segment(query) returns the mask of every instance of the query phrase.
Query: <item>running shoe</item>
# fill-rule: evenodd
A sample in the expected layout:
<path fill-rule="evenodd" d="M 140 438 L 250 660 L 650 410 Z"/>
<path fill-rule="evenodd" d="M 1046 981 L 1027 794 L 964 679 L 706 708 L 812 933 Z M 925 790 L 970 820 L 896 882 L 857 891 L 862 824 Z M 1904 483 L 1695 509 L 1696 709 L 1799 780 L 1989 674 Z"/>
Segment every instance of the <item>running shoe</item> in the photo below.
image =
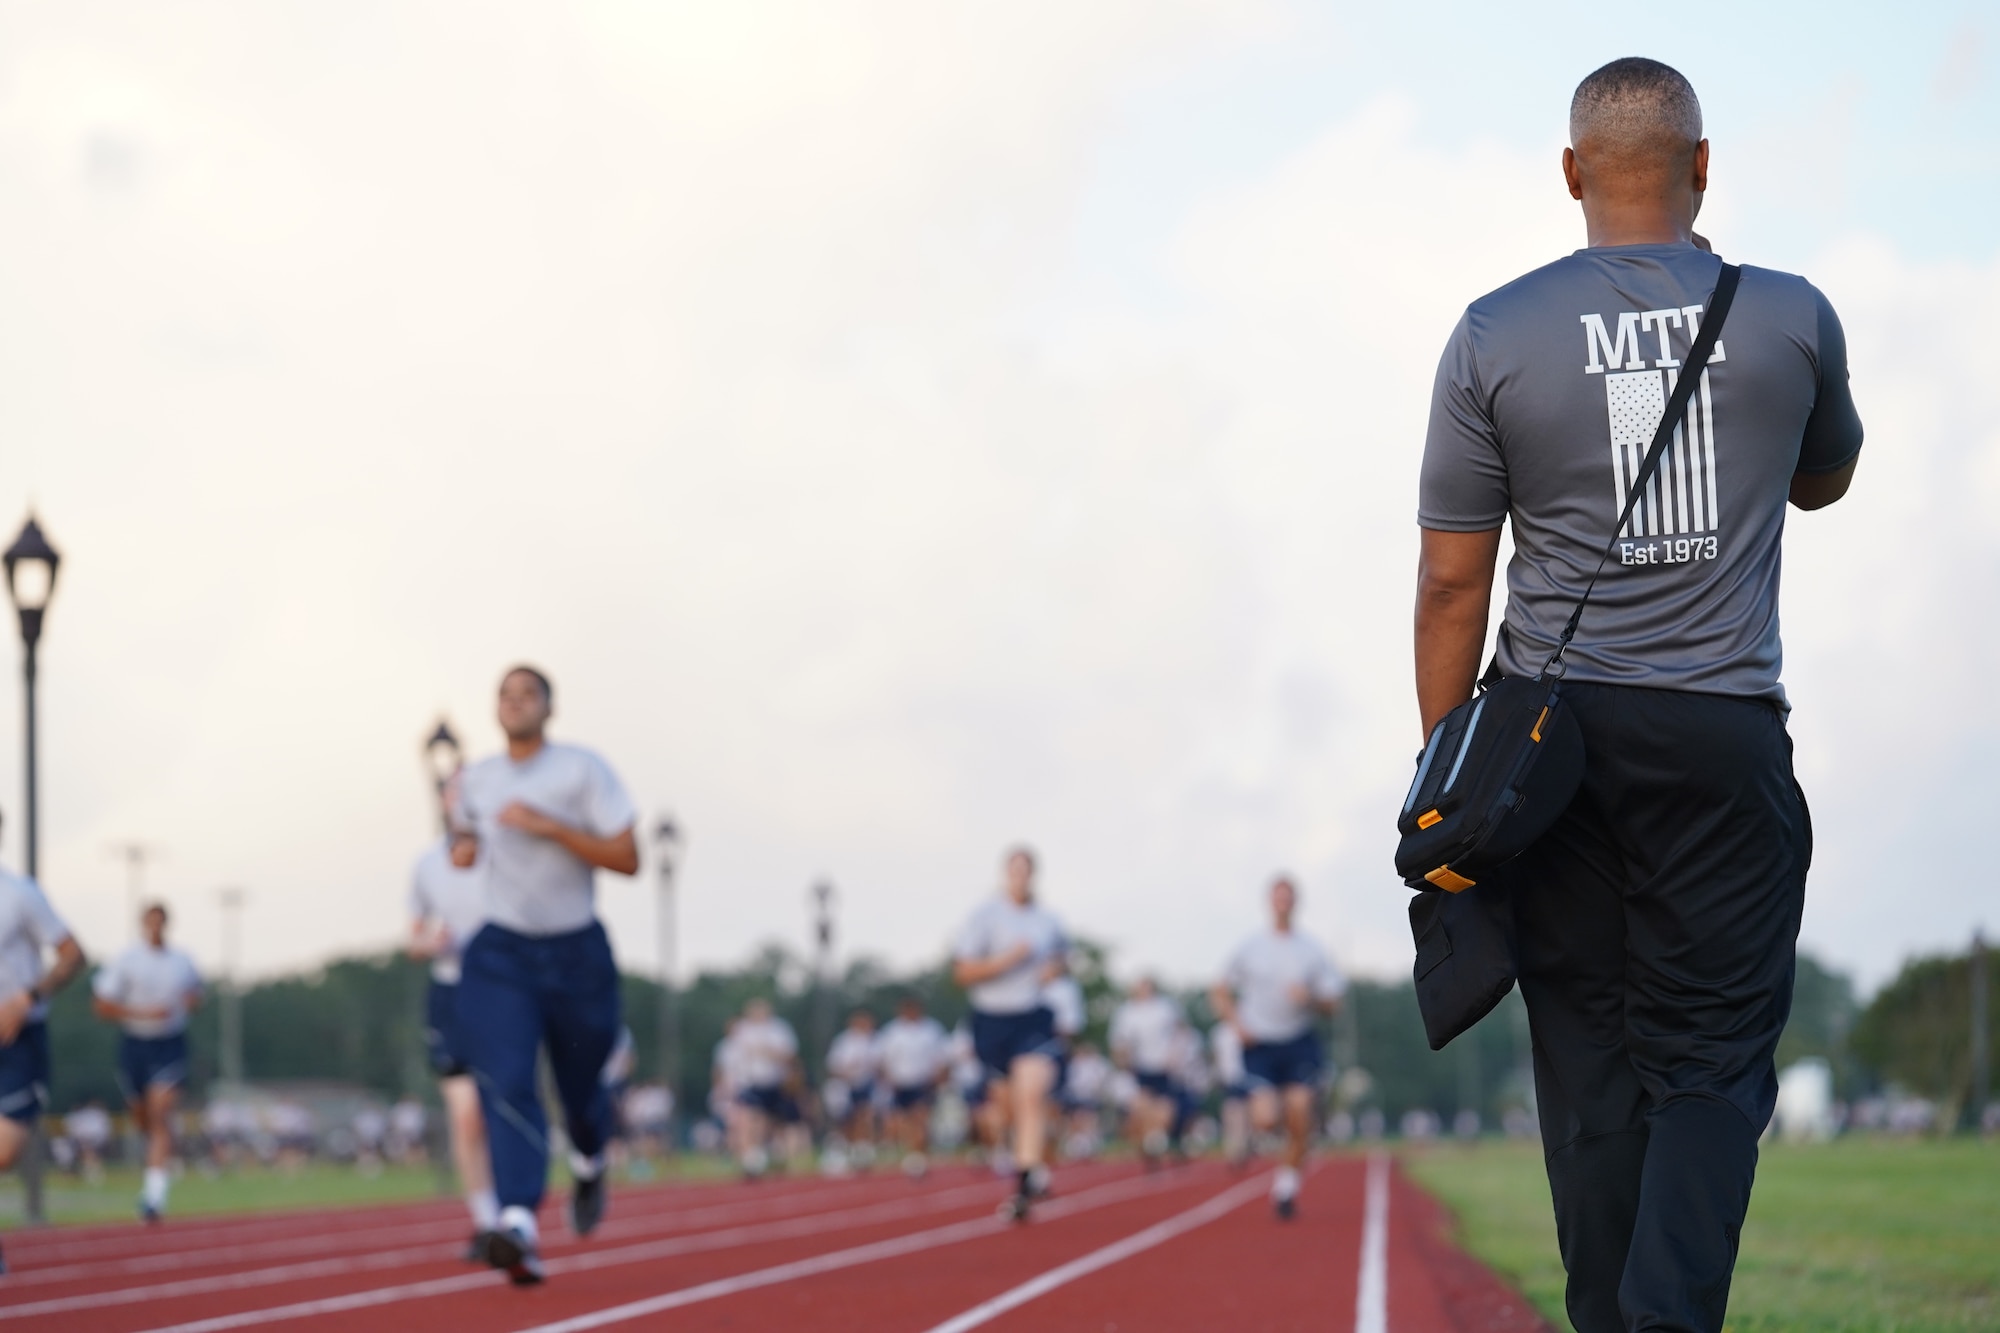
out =
<path fill-rule="evenodd" d="M 138 1216 L 142 1222 L 149 1225 L 156 1224 L 161 1220 L 162 1215 L 159 1209 L 149 1201 L 142 1198 L 138 1204 Z"/>
<path fill-rule="evenodd" d="M 999 1210 L 1002 1217 L 1015 1222 L 1026 1222 L 1035 1202 L 1048 1196 L 1051 1188 L 1050 1174 L 1045 1166 L 1038 1165 L 1019 1172 L 1016 1192 Z"/>
<path fill-rule="evenodd" d="M 1271 1200 L 1275 1214 L 1280 1220 L 1289 1221 L 1296 1216 L 1296 1201 L 1300 1186 L 1299 1174 L 1295 1168 L 1283 1167 L 1274 1176 L 1271 1191 Z"/>
<path fill-rule="evenodd" d="M 493 1233 L 485 1230 L 476 1230 L 471 1237 L 464 1255 L 465 1262 L 476 1265 L 485 1266 L 489 1264 L 489 1250 Z"/>
<path fill-rule="evenodd" d="M 580 1237 L 588 1237 L 602 1221 L 608 1202 L 605 1174 L 601 1171 L 595 1177 L 576 1180 L 569 1204 L 569 1222 L 573 1233 Z"/>
<path fill-rule="evenodd" d="M 505 1271 L 515 1286 L 536 1286 L 545 1280 L 546 1274 L 534 1242 L 522 1232 L 512 1227 L 489 1233 L 486 1260 L 491 1267 Z"/>

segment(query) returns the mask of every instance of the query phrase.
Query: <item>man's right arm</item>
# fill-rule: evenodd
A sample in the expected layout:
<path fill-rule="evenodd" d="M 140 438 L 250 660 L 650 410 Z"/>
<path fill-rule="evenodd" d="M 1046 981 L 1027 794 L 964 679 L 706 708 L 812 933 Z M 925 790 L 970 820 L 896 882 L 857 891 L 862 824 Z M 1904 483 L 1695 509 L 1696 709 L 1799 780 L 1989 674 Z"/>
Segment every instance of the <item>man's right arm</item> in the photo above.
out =
<path fill-rule="evenodd" d="M 1441 358 L 1434 386 L 1421 468 L 1418 517 L 1422 542 L 1415 613 L 1415 672 L 1422 733 L 1427 738 L 1440 718 L 1471 697 L 1479 670 L 1501 530 L 1512 508 L 1510 482 L 1489 395 L 1482 384 L 1469 310 L 1452 334 Z"/>
<path fill-rule="evenodd" d="M 1471 698 L 1479 672 L 1501 531 L 1498 527 L 1486 531 L 1460 532 L 1423 529 L 1415 613 L 1415 656 L 1416 682 L 1423 734 L 1427 738 L 1440 718 Z"/>

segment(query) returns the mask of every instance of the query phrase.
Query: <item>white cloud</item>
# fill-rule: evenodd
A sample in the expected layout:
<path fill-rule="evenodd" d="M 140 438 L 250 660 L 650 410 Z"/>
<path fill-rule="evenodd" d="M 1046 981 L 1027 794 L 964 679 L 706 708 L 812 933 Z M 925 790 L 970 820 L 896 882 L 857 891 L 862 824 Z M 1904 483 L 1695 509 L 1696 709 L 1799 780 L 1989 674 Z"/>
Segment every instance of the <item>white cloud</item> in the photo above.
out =
<path fill-rule="evenodd" d="M 843 887 L 845 944 L 910 960 L 935 950 L 1012 838 L 1044 846 L 1054 900 L 1081 928 L 1182 976 L 1206 971 L 1280 863 L 1307 876 L 1311 914 L 1364 969 L 1397 971 L 1408 957 L 1387 823 L 1415 745 L 1407 656 L 1416 461 L 1434 357 L 1464 301 L 1579 242 L 1549 145 L 1433 144 L 1397 99 L 1374 103 L 1251 182 L 1211 193 L 1143 263 L 1173 299 L 1156 308 L 1074 287 L 1069 232 L 1120 98 L 1275 31 L 1262 10 L 1130 3 L 994 10 L 822 7 L 326 7 L 309 20 L 238 6 L 17 23 L 0 75 L 0 252 L 34 258 L 0 274 L 1 487 L 33 494 L 68 561 L 48 640 L 48 878 L 98 949 L 122 938 L 120 871 L 103 844 L 134 835 L 165 845 L 157 883 L 182 899 L 189 938 L 212 954 L 212 887 L 247 885 L 253 958 L 275 968 L 394 935 L 406 866 L 428 831 L 415 746 L 440 706 L 487 744 L 486 693 L 503 663 L 529 656 L 556 673 L 565 732 L 605 749 L 651 809 L 673 806 L 690 832 L 685 949 L 701 960 L 735 956 L 772 932 L 803 938 L 807 883 L 826 872 Z M 1929 516 L 2000 475 L 1978 370 L 1993 348 L 1964 293 L 1991 290 L 1994 270 L 1928 268 L 1850 245 L 1815 272 L 1847 314 L 1875 441 L 1855 502 L 1800 523 L 1788 602 L 1806 774 L 1822 809 L 1827 947 L 1879 970 L 1885 928 L 1855 908 L 1916 838 L 1870 817 L 1883 763 L 1908 741 L 1881 707 L 1875 640 L 1913 670 L 1933 642 L 1969 691 L 1987 630 L 1944 614 L 1992 576 L 1991 520 L 1939 534 Z M 607 884 L 607 910 L 628 959 L 651 957 L 645 888 Z M 1962 739 L 1943 713 L 1915 724 L 1933 755 Z M 1873 601 L 1897 615 L 1900 639 L 1859 614 Z"/>

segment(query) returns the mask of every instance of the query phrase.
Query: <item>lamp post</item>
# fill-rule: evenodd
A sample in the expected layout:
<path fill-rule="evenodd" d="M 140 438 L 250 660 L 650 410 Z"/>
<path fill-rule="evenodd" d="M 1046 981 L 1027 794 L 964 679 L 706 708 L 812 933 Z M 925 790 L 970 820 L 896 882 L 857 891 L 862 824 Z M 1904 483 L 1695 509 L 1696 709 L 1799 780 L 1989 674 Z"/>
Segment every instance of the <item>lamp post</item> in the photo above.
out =
<path fill-rule="evenodd" d="M 422 757 L 432 784 L 435 807 L 443 832 L 448 840 L 452 832 L 450 810 L 446 798 L 450 785 L 463 766 L 463 749 L 447 718 L 441 714 L 435 727 L 422 744 Z M 429 1117 L 428 1150 L 435 1172 L 438 1197 L 448 1197 L 452 1190 L 453 1170 L 449 1148 L 449 1134 L 443 1114 Z M 411 1090 L 426 1086 L 427 1041 L 422 1021 L 413 1025 L 406 1049 L 405 1086 Z M 407 1013 L 420 1016 L 424 1011 L 423 995 L 427 983 L 425 967 L 417 966 L 408 969 Z"/>
<path fill-rule="evenodd" d="M 47 540 L 32 515 L 0 560 L 4 567 L 9 594 L 17 610 L 23 646 L 23 673 L 25 692 L 25 825 L 24 862 L 27 875 L 36 879 L 38 872 L 37 710 L 36 705 L 37 651 L 46 610 L 52 595 L 61 558 Z"/>
<path fill-rule="evenodd" d="M 37 650 L 46 610 L 52 596 L 60 559 L 31 514 L 14 542 L 0 557 L 7 580 L 9 595 L 16 608 L 23 645 L 24 713 L 24 868 L 29 879 L 38 879 L 38 846 L 39 840 L 36 689 L 37 677 Z M 32 1125 L 22 1155 L 26 1221 L 36 1225 L 44 1220 L 42 1154 L 39 1125 Z"/>
<path fill-rule="evenodd" d="M 435 729 L 425 741 L 423 750 L 441 812 L 444 808 L 444 796 L 450 782 L 462 766 L 463 754 L 461 744 L 445 718 L 440 717 Z"/>
<path fill-rule="evenodd" d="M 220 1006 L 221 1068 L 224 1083 L 239 1091 L 245 1078 L 240 983 L 238 977 L 239 913 L 246 896 L 240 888 L 225 888 L 219 894 L 223 923 L 223 958 L 224 980 Z"/>
<path fill-rule="evenodd" d="M 658 890 L 656 920 L 658 939 L 659 984 L 657 1037 L 660 1077 L 673 1100 L 671 1115 L 677 1122 L 681 1112 L 679 1079 L 680 1051 L 679 1016 L 676 993 L 677 949 L 676 875 L 684 844 L 683 835 L 672 815 L 662 815 L 654 828 L 654 842 L 657 850 Z"/>
<path fill-rule="evenodd" d="M 832 1035 L 834 908 L 837 893 L 830 881 L 822 879 L 814 885 L 810 893 L 814 906 L 815 959 L 814 964 L 814 1036 L 812 1051 L 815 1060 L 822 1060 Z"/>

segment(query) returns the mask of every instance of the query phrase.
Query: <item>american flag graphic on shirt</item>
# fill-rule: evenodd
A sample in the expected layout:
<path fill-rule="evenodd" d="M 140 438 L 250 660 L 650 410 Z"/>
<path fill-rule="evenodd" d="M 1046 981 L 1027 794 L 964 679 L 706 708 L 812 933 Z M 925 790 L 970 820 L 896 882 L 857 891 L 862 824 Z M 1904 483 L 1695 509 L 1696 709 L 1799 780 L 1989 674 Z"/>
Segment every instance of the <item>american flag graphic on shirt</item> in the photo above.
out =
<path fill-rule="evenodd" d="M 1615 314 L 1616 334 L 1610 333 L 1604 315 L 1579 316 L 1585 327 L 1588 359 L 1584 372 L 1603 376 L 1609 426 L 1613 516 L 1623 510 L 1630 484 L 1640 468 L 1676 384 L 1685 350 L 1698 330 L 1701 306 Z M 1625 538 L 1708 533 L 1718 531 L 1715 424 L 1709 372 L 1705 367 L 1684 419 L 1676 425 L 1672 439 L 1619 536 Z M 1710 365 L 1726 359 L 1719 341 L 1711 354 Z M 1657 339 L 1657 356 L 1649 357 L 1645 345 Z"/>

